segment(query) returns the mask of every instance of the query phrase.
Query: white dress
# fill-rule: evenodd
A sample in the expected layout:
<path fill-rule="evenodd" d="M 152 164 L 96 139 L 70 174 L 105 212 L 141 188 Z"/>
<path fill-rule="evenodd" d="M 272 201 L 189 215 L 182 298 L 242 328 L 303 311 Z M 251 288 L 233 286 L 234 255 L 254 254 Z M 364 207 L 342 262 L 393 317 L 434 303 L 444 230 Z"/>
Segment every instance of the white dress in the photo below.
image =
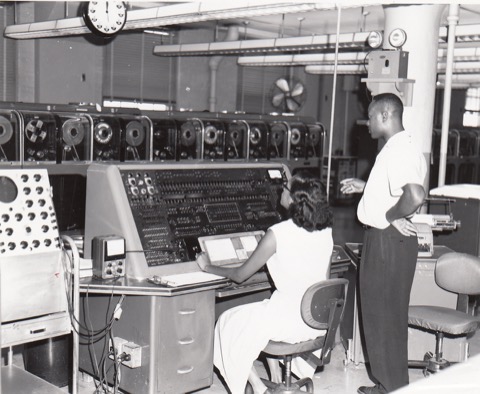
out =
<path fill-rule="evenodd" d="M 226 311 L 219 317 L 215 329 L 214 354 L 214 363 L 224 378 L 232 394 L 243 394 L 253 363 L 270 340 L 282 341 L 295 343 L 317 337 L 322 332 L 311 328 L 304 323 L 300 311 L 300 303 L 306 289 L 316 282 L 327 279 L 329 274 L 330 260 L 333 248 L 332 229 L 328 228 L 321 231 L 309 232 L 295 225 L 291 219 L 271 226 L 276 239 L 276 253 L 267 261 L 267 266 L 276 288 L 270 299 L 239 306 Z M 312 368 L 301 368 L 294 372 L 302 375 L 315 373 Z M 297 358 L 299 367 L 308 365 L 304 360 Z"/>

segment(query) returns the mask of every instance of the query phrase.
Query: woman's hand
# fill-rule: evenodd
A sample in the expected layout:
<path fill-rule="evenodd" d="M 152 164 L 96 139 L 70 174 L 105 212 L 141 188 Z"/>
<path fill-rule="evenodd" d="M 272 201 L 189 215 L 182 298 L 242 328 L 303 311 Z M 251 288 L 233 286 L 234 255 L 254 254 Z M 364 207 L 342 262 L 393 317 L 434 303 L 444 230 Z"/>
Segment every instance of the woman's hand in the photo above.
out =
<path fill-rule="evenodd" d="M 199 267 L 202 271 L 206 271 L 208 266 L 212 265 L 211 264 L 207 255 L 203 252 L 199 253 L 198 253 L 196 257 L 196 262 Z"/>
<path fill-rule="evenodd" d="M 361 193 L 364 190 L 366 182 L 360 179 L 356 178 L 347 178 L 340 181 L 341 187 L 341 192 L 345 194 Z"/>

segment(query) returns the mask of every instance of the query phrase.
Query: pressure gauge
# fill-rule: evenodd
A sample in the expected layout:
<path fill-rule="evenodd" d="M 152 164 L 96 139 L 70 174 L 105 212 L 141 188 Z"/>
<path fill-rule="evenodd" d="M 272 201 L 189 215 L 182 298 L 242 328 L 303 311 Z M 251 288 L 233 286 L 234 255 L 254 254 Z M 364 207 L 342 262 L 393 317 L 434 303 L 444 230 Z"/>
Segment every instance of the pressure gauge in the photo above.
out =
<path fill-rule="evenodd" d="M 399 28 L 393 29 L 389 36 L 389 42 L 391 46 L 395 48 L 399 48 L 403 46 L 406 41 L 407 36 L 405 31 Z"/>
<path fill-rule="evenodd" d="M 111 37 L 120 32 L 124 26 L 127 18 L 127 12 L 125 3 L 122 1 L 89 1 L 84 10 L 83 17 L 86 24 L 93 33 L 105 37 Z"/>

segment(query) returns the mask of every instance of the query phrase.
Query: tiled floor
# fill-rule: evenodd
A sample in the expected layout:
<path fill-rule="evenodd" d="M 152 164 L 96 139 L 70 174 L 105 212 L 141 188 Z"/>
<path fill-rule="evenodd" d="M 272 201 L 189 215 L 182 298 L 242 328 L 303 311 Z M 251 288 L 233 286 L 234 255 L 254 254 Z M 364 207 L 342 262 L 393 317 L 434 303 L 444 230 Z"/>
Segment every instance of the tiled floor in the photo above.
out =
<path fill-rule="evenodd" d="M 324 367 L 322 371 L 317 373 L 314 378 L 314 388 L 316 393 L 350 394 L 354 394 L 359 386 L 372 384 L 368 376 L 364 362 L 356 364 L 350 360 L 347 363 L 347 358 L 345 350 L 339 340 L 334 349 L 332 355 L 331 362 Z M 355 219 L 355 206 L 335 207 L 334 239 L 336 244 L 342 245 L 346 242 L 362 242 L 363 231 L 361 227 Z M 212 386 L 196 392 L 200 394 L 219 393 L 229 393 L 219 378 L 214 373 L 214 380 Z M 95 387 L 92 381 L 80 379 L 78 394 L 91 394 L 95 393 Z M 480 332 L 470 340 L 470 356 L 480 354 Z M 423 375 L 421 370 L 417 369 L 409 369 L 411 385 L 410 386 L 413 390 L 415 382 L 426 379 Z M 256 362 L 257 369 L 265 376 L 266 372 L 262 363 Z M 455 394 L 467 394 L 467 391 L 463 391 L 459 390 L 455 390 Z M 427 390 L 422 392 L 430 394 Z M 63 391 L 67 392 L 66 387 Z M 410 392 L 414 393 L 415 389 Z"/>
<path fill-rule="evenodd" d="M 331 362 L 325 366 L 322 371 L 315 373 L 314 380 L 314 393 L 337 394 L 356 394 L 358 386 L 367 385 L 372 385 L 367 373 L 366 368 L 364 363 L 356 364 L 352 362 L 346 363 L 346 359 L 345 352 L 341 343 L 337 343 L 332 354 Z M 199 394 L 222 394 L 229 393 L 220 379 L 214 373 L 214 380 L 212 386 L 195 392 Z M 426 379 L 420 369 L 410 369 L 409 371 L 412 393 L 415 393 L 414 386 L 415 382 Z M 476 334 L 470 341 L 470 356 L 480 355 L 480 334 Z M 95 388 L 92 382 L 79 381 L 79 394 L 93 394 Z M 266 377 L 266 372 L 262 363 L 257 362 L 256 367 L 262 377 Z M 469 391 L 462 391 L 460 388 L 453 393 L 458 394 L 472 394 L 475 392 Z M 434 392 L 422 391 L 422 393 L 429 394 L 437 394 Z"/>

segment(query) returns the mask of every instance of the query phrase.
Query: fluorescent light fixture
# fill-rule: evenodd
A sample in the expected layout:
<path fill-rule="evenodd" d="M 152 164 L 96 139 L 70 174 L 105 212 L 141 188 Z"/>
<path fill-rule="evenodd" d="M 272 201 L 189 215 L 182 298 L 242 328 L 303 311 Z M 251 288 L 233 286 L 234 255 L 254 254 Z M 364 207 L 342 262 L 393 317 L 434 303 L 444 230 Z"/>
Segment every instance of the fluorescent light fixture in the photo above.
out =
<path fill-rule="evenodd" d="M 337 65 L 337 74 L 367 74 L 367 71 L 364 65 Z M 305 72 L 309 74 L 334 74 L 335 65 L 310 65 L 305 67 Z"/>
<path fill-rule="evenodd" d="M 10 38 L 22 39 L 51 37 L 86 34 L 91 32 L 85 24 L 82 17 L 77 17 L 75 18 L 71 18 L 56 20 L 41 22 L 22 24 L 11 25 L 6 27 L 4 32 L 4 36 Z"/>
<path fill-rule="evenodd" d="M 160 111 L 167 111 L 171 109 L 167 104 L 157 103 L 139 103 L 130 101 L 108 100 L 103 100 L 103 107 L 114 108 L 137 108 L 141 110 Z"/>
<path fill-rule="evenodd" d="M 237 63 L 242 66 L 278 66 L 301 65 L 309 65 L 332 64 L 335 62 L 335 53 L 316 53 L 314 54 L 284 55 L 250 56 L 239 57 Z M 337 59 L 338 64 L 362 64 L 366 63 L 366 59 L 367 53 L 363 52 L 345 52 L 343 53 L 339 53 Z"/>
<path fill-rule="evenodd" d="M 170 33 L 164 30 L 146 29 L 142 31 L 144 32 L 142 33 L 156 35 L 166 36 L 170 36 Z"/>
<path fill-rule="evenodd" d="M 308 50 L 322 50 L 330 48 L 334 48 L 336 40 L 336 34 L 327 34 L 323 35 L 317 35 L 294 37 L 229 41 L 186 44 L 168 45 L 155 45 L 153 53 L 160 56 L 191 56 L 221 54 L 269 53 L 270 52 L 286 52 Z M 363 48 L 368 37 L 369 32 L 361 32 L 357 33 L 344 33 L 339 35 L 339 48 Z"/>
<path fill-rule="evenodd" d="M 214 1 L 192 2 L 130 11 L 124 29 L 137 29 L 170 25 L 200 22 L 214 20 L 220 20 L 238 18 L 250 18 L 260 16 L 305 12 L 325 8 L 320 2 L 297 2 L 293 1 L 285 2 L 274 0 L 250 1 L 241 0 L 227 1 L 216 0 Z"/>
<path fill-rule="evenodd" d="M 478 46 L 478 43 L 480 43 L 480 24 L 466 24 L 464 25 L 457 25 L 455 28 L 455 32 L 456 40 L 455 44 L 456 48 L 461 47 Z M 441 40 L 440 45 L 445 46 L 447 45 L 448 31 L 448 27 L 444 26 L 440 27 L 439 34 Z"/>
<path fill-rule="evenodd" d="M 336 34 L 326 34 L 324 35 L 317 35 L 296 37 L 230 41 L 169 45 L 158 45 L 154 47 L 154 54 L 161 56 L 192 56 L 222 54 L 238 54 L 259 53 L 286 52 L 308 50 L 322 50 L 335 47 Z M 380 45 L 382 32 L 377 31 L 373 32 L 343 33 L 339 35 L 339 48 L 363 48 L 365 44 L 372 34 L 378 38 Z M 456 29 L 457 42 L 464 43 L 476 43 L 480 42 L 480 25 L 458 25 Z M 439 32 L 441 39 L 447 38 L 447 33 L 446 28 L 442 27 Z M 324 8 L 329 8 L 325 4 Z"/>
<path fill-rule="evenodd" d="M 463 47 L 461 48 L 454 48 L 454 58 L 455 62 L 462 62 L 467 61 L 480 60 L 480 47 Z M 447 58 L 447 48 L 438 48 L 438 62 L 445 62 Z"/>
<path fill-rule="evenodd" d="M 478 60 L 476 61 L 470 61 L 454 63 L 453 66 L 453 73 L 457 74 L 466 73 L 476 73 L 480 72 L 480 61 Z M 440 73 L 445 73 L 446 71 L 446 63 L 443 62 L 438 64 L 437 68 L 437 72 Z"/>
<path fill-rule="evenodd" d="M 335 61 L 335 53 L 320 53 L 317 54 L 281 55 L 247 56 L 239 57 L 237 64 L 243 66 L 284 66 L 307 65 L 333 65 Z M 480 61 L 480 48 L 470 48 L 454 48 L 454 58 L 457 66 L 454 66 L 454 71 L 457 70 L 462 73 L 462 69 L 468 70 L 473 68 L 471 62 Z M 339 52 L 337 62 L 339 65 L 360 64 L 365 64 L 366 52 Z M 440 48 L 438 52 L 439 72 L 444 72 L 445 65 L 441 66 L 446 60 L 447 50 Z M 469 63 L 461 67 L 460 63 Z"/>
<path fill-rule="evenodd" d="M 451 81 L 452 88 L 466 88 L 474 86 L 480 86 L 480 74 L 453 74 Z M 439 87 L 444 87 L 446 78 L 445 74 L 438 74 L 437 85 Z"/>

